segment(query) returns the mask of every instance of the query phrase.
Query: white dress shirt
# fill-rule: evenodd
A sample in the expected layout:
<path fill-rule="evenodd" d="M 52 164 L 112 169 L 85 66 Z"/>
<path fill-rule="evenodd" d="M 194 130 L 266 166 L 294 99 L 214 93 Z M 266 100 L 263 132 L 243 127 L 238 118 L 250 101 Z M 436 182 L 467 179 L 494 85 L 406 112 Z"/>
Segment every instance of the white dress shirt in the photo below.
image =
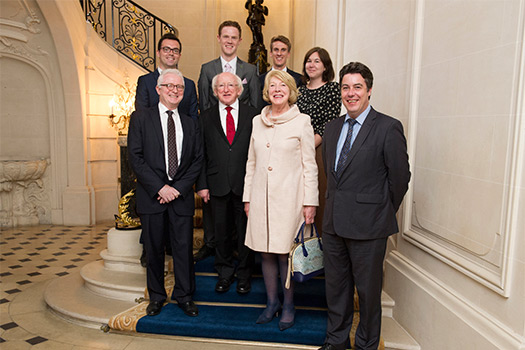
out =
<path fill-rule="evenodd" d="M 168 174 L 169 163 L 168 156 L 168 113 L 167 115 L 168 108 L 159 101 L 159 109 L 164 142 L 165 156 L 166 170 L 166 174 Z M 180 165 L 182 151 L 183 139 L 183 131 L 182 124 L 180 120 L 180 116 L 177 109 L 173 110 L 173 115 L 172 117 L 175 123 L 176 135 L 177 155 L 178 165 Z M 168 176 L 169 179 L 172 180 L 172 178 Z"/>
<path fill-rule="evenodd" d="M 222 71 L 222 72 L 226 72 L 226 70 L 225 66 L 227 62 L 231 67 L 231 73 L 236 74 L 236 70 L 237 56 L 230 61 L 229 62 L 225 60 L 222 56 L 220 56 Z"/>
<path fill-rule="evenodd" d="M 227 114 L 226 107 L 228 106 L 219 101 L 219 106 L 218 104 L 219 109 L 221 125 L 223 129 L 225 135 L 227 135 L 226 120 Z M 239 106 L 239 102 L 237 98 L 234 103 L 229 106 L 232 107 L 231 113 L 233 118 L 235 127 L 235 131 L 237 131 L 238 121 Z"/>

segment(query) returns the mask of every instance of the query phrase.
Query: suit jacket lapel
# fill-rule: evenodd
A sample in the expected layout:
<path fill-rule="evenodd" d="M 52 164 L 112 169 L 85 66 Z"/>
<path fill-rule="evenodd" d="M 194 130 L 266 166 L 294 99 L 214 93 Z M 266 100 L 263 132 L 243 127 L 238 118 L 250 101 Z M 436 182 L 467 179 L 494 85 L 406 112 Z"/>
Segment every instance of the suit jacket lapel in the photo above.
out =
<path fill-rule="evenodd" d="M 240 102 L 239 104 L 238 123 L 234 139 L 232 145 L 238 138 L 238 137 L 243 130 L 249 123 L 248 124 L 248 119 L 249 119 L 245 113 L 244 107 Z"/>
<path fill-rule="evenodd" d="M 368 115 L 360 129 L 358 134 L 350 150 L 347 161 L 343 167 L 342 171 L 344 172 L 349 165 L 352 161 L 356 154 L 360 149 L 367 137 L 373 127 L 375 123 L 376 113 L 372 108 Z"/>
<path fill-rule="evenodd" d="M 242 81 L 243 78 L 244 70 L 243 71 L 244 66 L 244 62 L 237 58 L 236 71 L 236 75 L 240 77 Z"/>
<path fill-rule="evenodd" d="M 215 109 L 211 115 L 210 114 L 211 120 L 211 124 L 216 128 L 218 133 L 224 141 L 224 142 L 228 143 L 227 137 L 225 133 L 224 132 L 221 122 L 220 117 L 219 105 L 218 104 L 214 107 Z"/>
<path fill-rule="evenodd" d="M 163 153 L 165 153 L 164 144 L 164 138 L 162 130 L 162 128 L 160 116 L 160 111 L 158 107 L 158 106 L 155 107 L 151 109 L 151 114 L 150 118 L 147 119 L 150 120 L 153 125 L 153 129 L 154 129 L 157 140 L 159 143 Z"/>
<path fill-rule="evenodd" d="M 337 141 L 341 132 L 344 121 L 344 117 L 339 117 L 341 118 L 337 118 L 332 122 L 337 123 L 335 128 L 334 126 L 334 131 L 333 135 L 325 135 L 336 142 L 327 143 L 326 156 L 330 158 L 328 158 L 326 163 L 329 167 L 330 173 L 336 178 L 335 171 L 335 163 L 337 148 Z"/>
<path fill-rule="evenodd" d="M 188 151 L 189 145 L 189 143 L 194 136 L 192 134 L 191 125 L 189 125 L 190 120 L 191 122 L 191 117 L 187 118 L 184 118 L 179 111 L 179 115 L 183 131 L 183 140 L 181 153 L 181 157 L 180 161 L 179 168 L 183 165 L 183 162 Z"/>
<path fill-rule="evenodd" d="M 218 74 L 223 72 L 221 61 L 220 57 L 214 61 L 214 66 L 213 64 L 214 71 L 212 77 Z"/>

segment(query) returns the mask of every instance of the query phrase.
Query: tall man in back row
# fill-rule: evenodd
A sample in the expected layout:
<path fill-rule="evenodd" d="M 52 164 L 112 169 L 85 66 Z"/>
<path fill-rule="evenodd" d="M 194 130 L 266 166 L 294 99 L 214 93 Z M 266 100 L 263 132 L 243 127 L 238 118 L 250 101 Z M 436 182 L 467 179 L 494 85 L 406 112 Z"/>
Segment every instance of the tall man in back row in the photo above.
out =
<path fill-rule="evenodd" d="M 354 286 L 358 292 L 360 320 L 356 333 L 354 349 L 376 350 L 380 341 L 381 319 L 381 299 L 383 264 L 388 236 L 398 232 L 396 213 L 408 188 L 410 174 L 406 143 L 402 125 L 398 120 L 374 110 L 369 103 L 374 78 L 368 67 L 358 62 L 351 62 L 340 70 L 340 81 L 342 101 L 347 111 L 346 116 L 334 119 L 326 125 L 322 146 L 324 166 L 327 178 L 326 204 L 323 221 L 323 241 L 328 315 L 326 340 L 320 350 L 342 350 L 348 348 L 349 335 L 353 319 L 353 304 Z"/>
<path fill-rule="evenodd" d="M 262 103 L 261 89 L 257 75 L 257 71 L 255 66 L 239 59 L 237 55 L 237 50 L 242 40 L 241 33 L 241 28 L 239 22 L 228 20 L 221 23 L 218 30 L 217 40 L 220 46 L 221 53 L 220 57 L 202 65 L 198 82 L 199 100 L 199 105 L 201 113 L 218 103 L 217 97 L 214 94 L 212 83 L 212 79 L 218 74 L 224 72 L 229 72 L 235 74 L 240 77 L 243 89 L 238 100 L 260 110 Z M 204 245 L 194 256 L 195 261 L 199 261 L 211 255 L 215 254 L 216 241 L 212 221 L 211 210 L 208 203 L 203 203 L 203 210 Z"/>

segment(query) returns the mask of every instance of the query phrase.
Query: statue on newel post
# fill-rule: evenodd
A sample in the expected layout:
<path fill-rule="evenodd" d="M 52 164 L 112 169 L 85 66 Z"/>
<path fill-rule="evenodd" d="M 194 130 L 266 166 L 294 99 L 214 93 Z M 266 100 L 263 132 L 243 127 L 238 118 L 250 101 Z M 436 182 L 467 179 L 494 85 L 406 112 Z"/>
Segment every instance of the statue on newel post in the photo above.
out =
<path fill-rule="evenodd" d="M 249 54 L 249 63 L 256 65 L 259 75 L 265 73 L 269 65 L 267 59 L 267 51 L 265 47 L 262 31 L 262 28 L 265 24 L 265 16 L 269 14 L 268 7 L 263 5 L 264 0 L 247 0 L 244 7 L 248 10 L 249 14 L 246 22 L 252 31 L 253 41 L 250 47 Z"/>

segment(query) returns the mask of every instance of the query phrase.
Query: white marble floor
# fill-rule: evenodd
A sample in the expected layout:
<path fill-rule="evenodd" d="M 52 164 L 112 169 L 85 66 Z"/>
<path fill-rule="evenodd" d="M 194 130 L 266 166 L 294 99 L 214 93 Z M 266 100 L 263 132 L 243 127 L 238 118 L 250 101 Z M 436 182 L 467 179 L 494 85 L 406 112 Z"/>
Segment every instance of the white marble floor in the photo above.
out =
<path fill-rule="evenodd" d="M 47 284 L 53 279 L 78 272 L 81 267 L 89 262 L 101 259 L 98 253 L 106 247 L 106 234 L 112 223 L 89 226 L 79 226 L 73 227 L 46 225 L 12 228 L 0 228 L 0 346 L 1 350 L 22 349 L 82 350 L 108 349 L 112 350 L 165 349 L 212 350 L 296 349 L 316 349 L 308 346 L 285 346 L 262 343 L 241 343 L 235 344 L 203 339 L 193 339 L 166 336 L 108 333 L 72 324 L 54 315 L 47 307 L 42 296 Z"/>

